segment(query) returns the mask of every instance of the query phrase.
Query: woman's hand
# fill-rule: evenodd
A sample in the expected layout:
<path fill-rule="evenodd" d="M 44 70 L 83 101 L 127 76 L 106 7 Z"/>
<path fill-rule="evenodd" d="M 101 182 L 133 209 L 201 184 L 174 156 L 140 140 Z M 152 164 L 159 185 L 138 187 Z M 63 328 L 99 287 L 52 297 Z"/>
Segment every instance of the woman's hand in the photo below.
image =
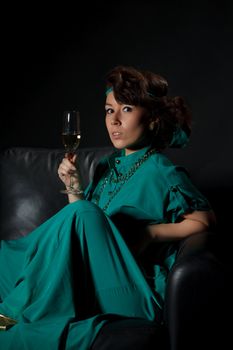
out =
<path fill-rule="evenodd" d="M 78 182 L 78 175 L 77 177 L 78 172 L 76 167 L 75 165 L 76 157 L 78 156 L 74 155 L 69 161 L 68 157 L 63 158 L 58 168 L 58 175 L 61 180 L 65 185 L 68 188 L 70 185 L 70 178 L 72 174 L 72 182 L 74 186 L 74 187 L 78 187 L 79 183 Z"/>
<path fill-rule="evenodd" d="M 75 165 L 75 160 L 76 162 L 77 155 L 74 155 L 73 157 L 69 159 L 68 157 L 63 158 L 58 168 L 58 175 L 61 180 L 65 185 L 68 190 L 71 186 L 71 175 L 72 177 L 72 188 L 81 190 L 81 183 L 79 174 L 78 169 Z M 84 197 L 80 194 L 80 195 L 68 194 L 69 202 L 73 202 Z"/>

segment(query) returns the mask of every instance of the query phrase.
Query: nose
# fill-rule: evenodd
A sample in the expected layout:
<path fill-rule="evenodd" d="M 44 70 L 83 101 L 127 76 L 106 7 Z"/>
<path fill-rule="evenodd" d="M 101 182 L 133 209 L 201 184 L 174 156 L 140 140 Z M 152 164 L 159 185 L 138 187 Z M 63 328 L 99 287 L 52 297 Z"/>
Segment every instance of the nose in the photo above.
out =
<path fill-rule="evenodd" d="M 120 120 L 120 116 L 119 112 L 115 112 L 115 113 L 111 115 L 111 125 L 118 125 L 122 122 Z"/>
<path fill-rule="evenodd" d="M 119 125 L 120 124 L 119 120 L 112 119 L 111 121 L 111 125 Z"/>

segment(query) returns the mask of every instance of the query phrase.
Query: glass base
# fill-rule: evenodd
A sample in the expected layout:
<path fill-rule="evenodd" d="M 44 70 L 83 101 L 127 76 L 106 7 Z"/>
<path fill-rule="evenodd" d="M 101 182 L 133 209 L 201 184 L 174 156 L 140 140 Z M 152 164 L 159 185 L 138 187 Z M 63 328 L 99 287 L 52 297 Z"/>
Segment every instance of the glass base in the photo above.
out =
<path fill-rule="evenodd" d="M 60 190 L 60 193 L 64 194 L 68 194 L 79 195 L 83 193 L 85 191 L 69 188 L 71 189 L 68 189 Z"/>

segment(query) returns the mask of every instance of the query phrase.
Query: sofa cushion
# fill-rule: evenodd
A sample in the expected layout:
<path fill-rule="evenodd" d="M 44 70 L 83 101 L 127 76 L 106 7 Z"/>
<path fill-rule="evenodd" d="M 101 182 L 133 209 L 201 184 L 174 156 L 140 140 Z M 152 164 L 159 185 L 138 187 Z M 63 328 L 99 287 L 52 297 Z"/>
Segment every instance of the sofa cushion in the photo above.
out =
<path fill-rule="evenodd" d="M 0 200 L 0 239 L 14 239 L 26 235 L 68 203 L 66 195 L 60 193 L 60 190 L 65 188 L 63 184 L 59 178 L 57 172 L 58 166 L 64 155 L 64 149 L 21 148 L 9 148 L 0 154 L 0 189 L 1 193 Z M 83 182 L 84 188 L 92 177 L 95 168 L 100 158 L 105 155 L 111 153 L 114 149 L 108 148 L 94 149 L 78 149 L 78 161 Z"/>
<path fill-rule="evenodd" d="M 169 339 L 166 328 L 158 325 L 151 321 L 139 319 L 125 319 L 107 323 L 100 331 L 95 340 L 90 350 L 127 350 L 131 349 L 136 350 L 154 350 L 156 349 L 165 350 L 169 349 Z"/>

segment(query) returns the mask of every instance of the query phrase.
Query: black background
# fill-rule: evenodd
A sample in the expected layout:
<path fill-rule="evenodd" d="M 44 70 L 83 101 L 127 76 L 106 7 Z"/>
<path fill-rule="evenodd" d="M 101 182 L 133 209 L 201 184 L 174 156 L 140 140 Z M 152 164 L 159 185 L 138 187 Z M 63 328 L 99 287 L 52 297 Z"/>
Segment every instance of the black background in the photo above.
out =
<path fill-rule="evenodd" d="M 62 111 L 66 109 L 76 108 L 81 111 L 82 137 L 81 147 L 104 146 L 109 144 L 104 122 L 104 77 L 107 71 L 117 64 L 133 65 L 140 68 L 150 69 L 165 76 L 170 83 L 170 95 L 183 95 L 191 106 L 193 111 L 193 132 L 190 145 L 187 151 L 192 160 L 198 157 L 200 164 L 207 159 L 218 157 L 226 159 L 232 154 L 232 105 L 233 79 L 232 72 L 233 50 L 233 1 L 214 2 L 210 1 L 164 1 L 129 1 L 84 3 L 80 9 L 81 4 L 76 4 L 77 8 L 68 3 L 49 8 L 41 3 L 29 5 L 10 5 L 2 9 L 1 38 L 1 67 L 3 104 L 1 110 L 1 148 L 12 146 L 22 146 L 61 147 L 60 131 Z"/>

